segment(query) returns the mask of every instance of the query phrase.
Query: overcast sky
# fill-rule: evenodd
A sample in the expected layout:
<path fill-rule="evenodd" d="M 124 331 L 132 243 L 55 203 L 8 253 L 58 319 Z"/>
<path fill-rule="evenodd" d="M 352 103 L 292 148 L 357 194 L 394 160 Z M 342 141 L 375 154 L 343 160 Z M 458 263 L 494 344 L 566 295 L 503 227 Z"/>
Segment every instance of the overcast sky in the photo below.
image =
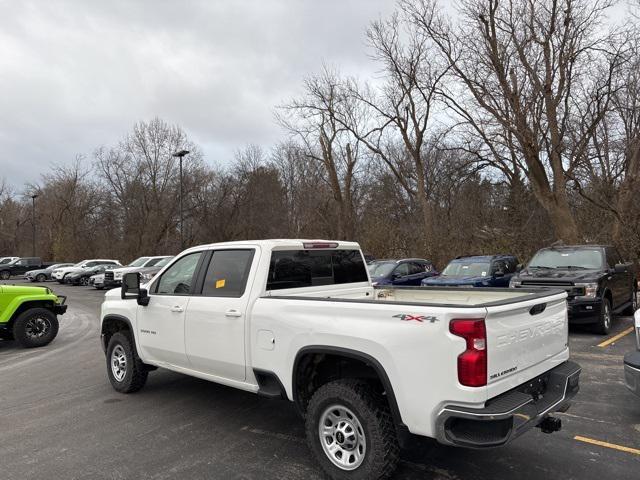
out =
<path fill-rule="evenodd" d="M 157 117 L 182 126 L 194 141 L 200 145 L 208 162 L 223 163 L 232 158 L 235 150 L 251 142 L 269 147 L 284 135 L 273 119 L 273 108 L 300 92 L 302 78 L 318 70 L 323 61 L 339 67 L 342 73 L 365 77 L 374 74 L 376 67 L 368 58 L 363 31 L 371 20 L 390 14 L 395 4 L 392 0 L 206 0 L 197 1 L 123 0 L 96 1 L 76 0 L 56 1 L 0 0 L 0 175 L 20 193 L 25 182 L 35 182 L 51 165 L 70 163 L 78 153 L 89 156 L 97 146 L 114 144 L 138 121 Z"/>

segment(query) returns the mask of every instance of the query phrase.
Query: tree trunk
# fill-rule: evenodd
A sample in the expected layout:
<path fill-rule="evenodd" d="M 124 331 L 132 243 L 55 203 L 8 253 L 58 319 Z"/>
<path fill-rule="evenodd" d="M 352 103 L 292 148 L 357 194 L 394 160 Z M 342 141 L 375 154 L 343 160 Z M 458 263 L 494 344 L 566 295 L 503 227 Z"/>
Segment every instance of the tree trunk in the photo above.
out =
<path fill-rule="evenodd" d="M 634 204 L 635 185 L 640 175 L 640 139 L 636 138 L 631 145 L 624 179 L 619 190 L 616 209 L 619 216 L 615 219 L 612 230 L 612 238 L 614 243 L 618 245 L 622 243 L 625 224 L 629 216 L 629 213 Z"/>

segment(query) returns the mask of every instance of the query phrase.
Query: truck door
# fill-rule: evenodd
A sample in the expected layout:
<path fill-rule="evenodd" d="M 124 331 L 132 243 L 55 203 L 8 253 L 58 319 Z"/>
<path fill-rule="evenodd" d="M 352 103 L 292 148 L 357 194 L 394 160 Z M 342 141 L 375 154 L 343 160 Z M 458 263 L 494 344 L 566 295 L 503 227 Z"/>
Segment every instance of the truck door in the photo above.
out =
<path fill-rule="evenodd" d="M 257 251 L 253 248 L 215 249 L 207 258 L 208 263 L 205 274 L 198 288 L 200 294 L 191 298 L 187 310 L 185 333 L 187 355 L 191 368 L 201 372 L 236 381 L 244 381 L 246 364 L 245 353 L 245 334 L 247 318 L 247 310 L 251 289 L 248 279 L 253 278 L 252 267 L 257 262 L 253 261 Z"/>
<path fill-rule="evenodd" d="M 195 290 L 196 278 L 204 256 L 204 252 L 195 252 L 180 257 L 157 279 L 150 286 L 149 296 L 150 300 L 148 306 L 139 306 L 137 312 L 137 323 L 139 344 L 144 357 L 163 363 L 188 368 L 188 362 L 185 350 L 185 316 L 189 302 Z"/>
<path fill-rule="evenodd" d="M 624 298 L 626 289 L 625 286 L 626 280 L 625 282 L 626 275 L 623 273 L 615 273 L 615 267 L 620 261 L 612 247 L 605 247 L 605 257 L 608 271 L 607 282 L 608 287 L 612 294 L 613 302 L 612 308 L 615 309 L 626 300 Z"/>

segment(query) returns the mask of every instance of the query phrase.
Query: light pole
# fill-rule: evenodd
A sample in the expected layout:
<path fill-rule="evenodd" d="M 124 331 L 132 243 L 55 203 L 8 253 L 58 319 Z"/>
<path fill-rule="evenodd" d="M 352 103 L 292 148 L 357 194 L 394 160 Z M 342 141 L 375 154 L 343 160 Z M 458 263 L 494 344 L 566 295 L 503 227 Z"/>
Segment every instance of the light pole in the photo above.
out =
<path fill-rule="evenodd" d="M 35 199 L 40 195 L 36 194 L 33 194 L 30 196 L 32 200 L 32 256 L 35 257 L 36 255 L 36 234 L 35 211 Z"/>
<path fill-rule="evenodd" d="M 180 242 L 181 250 L 185 249 L 184 248 L 183 221 L 183 157 L 190 153 L 188 150 L 182 150 L 173 154 L 173 157 L 178 157 L 179 159 L 179 200 L 180 222 Z"/>

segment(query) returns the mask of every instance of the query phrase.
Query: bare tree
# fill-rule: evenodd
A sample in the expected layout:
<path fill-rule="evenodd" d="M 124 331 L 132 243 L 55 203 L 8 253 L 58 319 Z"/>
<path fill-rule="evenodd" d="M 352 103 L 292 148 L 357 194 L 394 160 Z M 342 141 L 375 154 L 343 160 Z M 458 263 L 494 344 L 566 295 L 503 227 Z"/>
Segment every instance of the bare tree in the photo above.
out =
<path fill-rule="evenodd" d="M 325 173 L 325 179 L 331 190 L 338 212 L 338 229 L 335 236 L 341 239 L 352 239 L 354 232 L 354 192 L 357 186 L 357 168 L 360 158 L 359 143 L 341 121 L 345 116 L 344 112 L 352 108 L 349 104 L 352 100 L 346 93 L 342 82 L 336 72 L 324 67 L 321 73 L 305 80 L 305 94 L 303 98 L 293 100 L 288 104 L 280 107 L 276 115 L 277 119 L 302 145 L 306 156 L 323 166 Z"/>
<path fill-rule="evenodd" d="M 575 169 L 584 161 L 590 138 L 604 118 L 614 92 L 613 78 L 624 60 L 615 34 L 603 25 L 604 14 L 613 2 L 608 0 L 462 0 L 460 4 L 460 21 L 454 25 L 439 12 L 434 0 L 402 0 L 401 5 L 424 35 L 435 43 L 451 68 L 452 80 L 463 86 L 471 101 L 466 105 L 456 101 L 455 89 L 449 91 L 449 100 L 455 102 L 468 121 L 474 121 L 476 130 L 483 130 L 483 125 L 499 126 L 512 138 L 516 156 L 522 159 L 525 174 L 538 201 L 547 212 L 558 238 L 571 242 L 579 241 L 580 233 L 570 206 L 567 189 Z"/>
<path fill-rule="evenodd" d="M 430 191 L 426 174 L 437 137 L 432 124 L 437 105 L 439 85 L 449 67 L 434 56 L 433 43 L 419 34 L 412 24 L 405 22 L 397 11 L 388 19 L 373 22 L 367 31 L 367 38 L 372 51 L 372 58 L 382 65 L 383 84 L 379 89 L 369 85 L 360 86 L 354 79 L 349 82 L 349 94 L 357 100 L 357 104 L 344 112 L 346 116 L 340 118 L 342 125 L 350 130 L 376 157 L 385 163 L 407 195 L 419 205 L 422 216 L 423 251 L 432 255 L 434 249 L 432 243 L 434 227 Z"/>

